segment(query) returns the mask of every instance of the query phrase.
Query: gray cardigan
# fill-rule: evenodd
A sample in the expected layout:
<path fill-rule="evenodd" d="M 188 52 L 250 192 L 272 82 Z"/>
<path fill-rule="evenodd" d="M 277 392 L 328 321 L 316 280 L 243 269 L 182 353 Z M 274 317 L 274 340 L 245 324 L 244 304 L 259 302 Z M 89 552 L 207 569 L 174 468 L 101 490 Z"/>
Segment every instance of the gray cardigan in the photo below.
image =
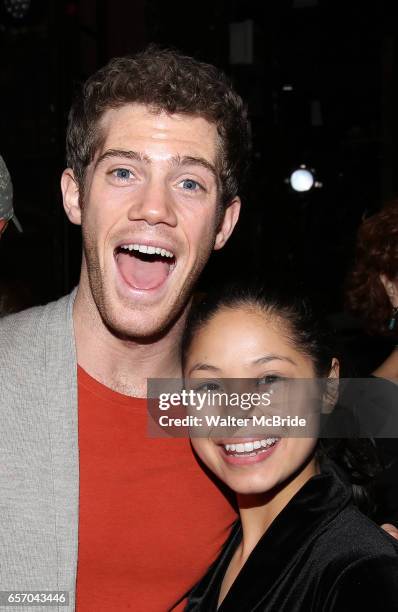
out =
<path fill-rule="evenodd" d="M 74 607 L 78 544 L 78 506 L 79 484 L 77 411 L 77 368 L 72 315 L 74 293 L 52 303 L 0 319 L 0 590 L 69 591 L 70 605 L 53 607 L 42 606 L 6 607 L 0 605 L 0 610 L 13 610 L 38 612 L 47 610 L 72 611 Z"/>

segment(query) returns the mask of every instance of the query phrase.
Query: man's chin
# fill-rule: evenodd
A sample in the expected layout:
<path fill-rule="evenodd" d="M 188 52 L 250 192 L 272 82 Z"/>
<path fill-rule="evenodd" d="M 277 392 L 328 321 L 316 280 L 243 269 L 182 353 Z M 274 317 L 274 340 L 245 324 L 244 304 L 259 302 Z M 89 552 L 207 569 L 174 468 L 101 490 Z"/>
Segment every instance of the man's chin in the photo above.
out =
<path fill-rule="evenodd" d="M 125 341 L 144 343 L 150 343 L 159 340 L 162 336 L 166 335 L 182 316 L 182 311 L 177 311 L 173 316 L 173 311 L 167 309 L 167 317 L 162 313 L 150 308 L 145 312 L 138 310 L 132 315 L 131 311 L 124 316 L 121 316 L 122 306 L 120 309 L 116 309 L 112 312 L 106 309 L 105 312 L 100 312 L 102 320 L 106 327 L 116 337 Z"/>
<path fill-rule="evenodd" d="M 125 284 L 119 282 L 113 283 L 111 279 L 103 279 L 101 283 L 90 283 L 91 292 L 103 323 L 106 327 L 115 337 L 132 342 L 151 343 L 169 332 L 180 321 L 185 320 L 185 315 L 193 283 L 166 285 L 155 290 L 133 290 L 127 288 Z M 106 285 L 109 289 L 105 290 Z"/>

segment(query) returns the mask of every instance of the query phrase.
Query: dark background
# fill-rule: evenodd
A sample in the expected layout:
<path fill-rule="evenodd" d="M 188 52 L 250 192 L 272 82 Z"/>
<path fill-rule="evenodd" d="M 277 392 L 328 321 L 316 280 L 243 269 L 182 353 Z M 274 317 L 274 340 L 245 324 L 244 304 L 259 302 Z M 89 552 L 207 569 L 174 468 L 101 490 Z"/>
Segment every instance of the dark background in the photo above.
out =
<path fill-rule="evenodd" d="M 205 289 L 222 279 L 255 273 L 269 284 L 279 280 L 309 292 L 332 313 L 342 311 L 343 282 L 352 260 L 356 232 L 362 218 L 376 211 L 397 192 L 398 136 L 397 54 L 398 22 L 387 4 L 332 0 L 202 0 L 198 2 L 169 2 L 162 0 L 31 0 L 27 14 L 21 19 L 9 13 L 11 0 L 0 0 L 0 150 L 13 177 L 15 208 L 25 231 L 20 235 L 12 225 L 0 243 L 0 283 L 17 288 L 25 305 L 45 302 L 66 293 L 78 280 L 81 250 L 79 229 L 68 224 L 61 205 L 59 179 L 64 166 L 64 137 L 68 110 L 76 85 L 113 56 L 137 51 L 151 41 L 176 48 L 219 66 L 231 76 L 239 92 L 248 101 L 254 140 L 252 172 L 244 196 L 244 206 L 239 228 L 223 252 L 215 254 L 201 282 Z M 304 195 L 293 192 L 285 180 L 293 169 L 303 163 L 314 169 L 323 186 Z M 238 24 L 238 33 L 232 37 L 229 24 Z M 253 43 L 246 37 L 251 27 Z"/>

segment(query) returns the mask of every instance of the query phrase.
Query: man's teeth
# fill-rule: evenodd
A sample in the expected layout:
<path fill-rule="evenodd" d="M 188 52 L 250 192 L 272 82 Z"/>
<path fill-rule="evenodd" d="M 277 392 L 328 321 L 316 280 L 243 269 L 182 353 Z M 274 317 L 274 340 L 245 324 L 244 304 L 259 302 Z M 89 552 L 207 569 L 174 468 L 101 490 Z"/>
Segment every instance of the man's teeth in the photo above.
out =
<path fill-rule="evenodd" d="M 160 255 L 164 257 L 173 258 L 175 254 L 161 247 L 150 246 L 141 244 L 133 243 L 135 244 L 129 244 L 121 245 L 120 248 L 124 250 L 132 251 L 134 250 L 142 253 L 151 254 L 155 254 Z"/>
<path fill-rule="evenodd" d="M 259 449 L 267 448 L 275 444 L 278 440 L 278 438 L 269 438 L 265 439 L 257 440 L 253 442 L 249 442 L 234 444 L 228 444 L 224 445 L 225 450 L 228 452 L 243 453 L 252 452 Z"/>

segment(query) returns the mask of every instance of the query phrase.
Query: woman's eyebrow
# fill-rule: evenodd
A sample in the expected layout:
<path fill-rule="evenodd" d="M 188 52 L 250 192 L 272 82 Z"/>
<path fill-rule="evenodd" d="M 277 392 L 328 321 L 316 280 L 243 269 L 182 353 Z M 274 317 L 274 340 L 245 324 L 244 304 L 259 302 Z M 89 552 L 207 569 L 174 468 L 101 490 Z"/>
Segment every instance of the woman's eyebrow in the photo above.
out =
<path fill-rule="evenodd" d="M 258 365 L 256 364 L 265 364 L 272 361 L 277 360 L 282 361 L 286 361 L 292 364 L 293 365 L 297 365 L 297 364 L 294 360 L 289 357 L 281 355 L 275 354 L 268 354 L 255 360 L 251 363 Z"/>
<path fill-rule="evenodd" d="M 199 362 L 195 364 L 189 369 L 188 374 L 189 375 L 194 371 L 203 371 L 216 372 L 220 372 L 220 369 L 210 364 Z"/>

